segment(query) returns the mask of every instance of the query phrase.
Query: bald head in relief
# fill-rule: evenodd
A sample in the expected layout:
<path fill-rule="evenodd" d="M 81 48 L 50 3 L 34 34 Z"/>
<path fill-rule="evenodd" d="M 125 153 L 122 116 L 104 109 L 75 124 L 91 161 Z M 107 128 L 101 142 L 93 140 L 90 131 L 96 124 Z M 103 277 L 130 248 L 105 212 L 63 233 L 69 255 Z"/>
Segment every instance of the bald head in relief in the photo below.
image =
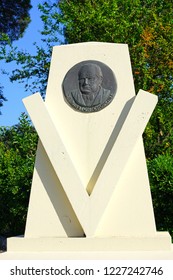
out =
<path fill-rule="evenodd" d="M 77 84 L 75 88 L 67 92 L 64 91 L 67 102 L 75 109 L 82 112 L 95 112 L 100 110 L 109 104 L 112 100 L 114 96 L 110 88 L 106 88 L 103 86 L 103 82 L 104 76 L 100 65 L 97 64 L 92 62 L 84 62 L 79 68 L 78 66 L 77 77 Z"/>

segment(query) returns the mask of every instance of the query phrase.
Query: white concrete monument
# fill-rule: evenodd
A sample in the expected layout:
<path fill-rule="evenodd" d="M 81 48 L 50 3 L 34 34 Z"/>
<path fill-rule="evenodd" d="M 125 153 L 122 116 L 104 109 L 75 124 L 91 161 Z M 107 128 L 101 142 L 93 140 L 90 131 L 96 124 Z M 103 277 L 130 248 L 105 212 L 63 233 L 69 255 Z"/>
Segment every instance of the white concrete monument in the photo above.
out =
<path fill-rule="evenodd" d="M 23 100 L 26 107 L 39 136 L 39 140 L 31 192 L 25 233 L 24 238 L 8 238 L 8 251 L 92 251 L 143 250 L 169 250 L 171 246 L 171 238 L 167 232 L 157 232 L 156 229 L 142 137 L 142 133 L 157 103 L 157 96 L 141 90 L 136 96 L 134 86 L 128 48 L 126 44 L 101 43 L 91 42 L 54 47 L 51 64 L 45 102 L 41 99 L 39 92 Z"/>

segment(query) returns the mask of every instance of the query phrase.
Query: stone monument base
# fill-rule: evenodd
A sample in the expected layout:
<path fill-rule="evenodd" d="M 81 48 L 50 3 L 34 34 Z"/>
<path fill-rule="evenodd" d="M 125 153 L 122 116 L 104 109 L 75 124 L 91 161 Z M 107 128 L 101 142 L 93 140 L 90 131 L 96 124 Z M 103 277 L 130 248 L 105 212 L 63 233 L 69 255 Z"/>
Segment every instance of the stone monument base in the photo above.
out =
<path fill-rule="evenodd" d="M 119 237 L 108 237 L 80 238 L 43 238 L 45 237 L 37 238 L 30 238 L 16 237 L 8 238 L 7 243 L 7 251 L 10 252 L 20 252 L 18 251 L 27 252 L 36 252 L 67 251 L 76 251 L 80 252 L 85 251 L 143 251 L 160 251 L 171 250 L 171 239 L 170 235 L 166 232 L 158 232 L 152 236 L 141 236 L 127 237 L 123 236 Z"/>

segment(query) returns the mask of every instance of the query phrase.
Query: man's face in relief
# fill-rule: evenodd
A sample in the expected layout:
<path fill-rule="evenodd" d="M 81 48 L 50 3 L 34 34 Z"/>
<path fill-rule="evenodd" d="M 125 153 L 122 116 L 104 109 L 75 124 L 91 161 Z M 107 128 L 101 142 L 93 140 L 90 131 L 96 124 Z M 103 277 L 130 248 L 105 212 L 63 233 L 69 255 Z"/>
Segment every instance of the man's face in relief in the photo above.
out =
<path fill-rule="evenodd" d="M 101 71 L 97 66 L 93 64 L 88 64 L 90 65 L 85 65 L 80 69 L 79 74 L 79 87 L 82 94 L 85 94 L 98 93 L 101 87 L 102 80 L 102 76 Z"/>

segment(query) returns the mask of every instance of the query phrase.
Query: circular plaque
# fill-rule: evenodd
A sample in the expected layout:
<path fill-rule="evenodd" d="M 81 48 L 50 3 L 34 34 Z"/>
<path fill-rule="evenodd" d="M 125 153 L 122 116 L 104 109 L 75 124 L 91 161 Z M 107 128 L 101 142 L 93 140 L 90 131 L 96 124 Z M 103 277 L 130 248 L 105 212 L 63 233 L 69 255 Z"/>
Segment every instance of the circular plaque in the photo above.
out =
<path fill-rule="evenodd" d="M 73 66 L 67 73 L 64 79 L 62 84 L 63 88 L 64 98 L 67 103 L 75 110 L 86 113 L 95 112 L 100 111 L 111 103 L 116 93 L 117 87 L 116 79 L 112 70 L 105 64 L 99 61 L 91 60 L 86 60 L 88 61 L 83 61 Z"/>

